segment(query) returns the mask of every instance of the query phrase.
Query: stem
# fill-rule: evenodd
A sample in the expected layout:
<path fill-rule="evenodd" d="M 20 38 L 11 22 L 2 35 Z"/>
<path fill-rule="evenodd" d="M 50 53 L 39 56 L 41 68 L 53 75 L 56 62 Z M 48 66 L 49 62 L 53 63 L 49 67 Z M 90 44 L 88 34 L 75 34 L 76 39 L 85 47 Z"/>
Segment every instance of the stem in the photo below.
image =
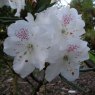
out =
<path fill-rule="evenodd" d="M 18 94 L 17 91 L 18 93 L 17 84 L 17 77 L 14 73 L 13 76 L 13 95 L 18 95 Z"/>
<path fill-rule="evenodd" d="M 36 89 L 34 85 L 30 82 L 28 78 L 23 79 L 28 82 L 32 87 L 32 91 L 33 89 L 32 94 L 33 95 L 35 95 L 36 91 Z"/>
<path fill-rule="evenodd" d="M 91 68 L 95 67 L 95 63 L 91 60 L 90 59 L 85 61 L 84 61 L 89 68 Z"/>
<path fill-rule="evenodd" d="M 46 83 L 44 86 L 44 95 L 46 95 Z"/>
<path fill-rule="evenodd" d="M 23 79 L 28 82 L 33 88 L 35 88 L 34 85 L 30 82 L 28 78 Z"/>
<path fill-rule="evenodd" d="M 43 84 L 43 82 L 37 79 L 33 74 L 32 72 L 31 75 L 30 75 L 32 79 L 38 83 L 38 84 L 37 88 L 34 89 L 32 95 L 37 95 L 37 91 L 38 93 L 40 88 Z"/>
<path fill-rule="evenodd" d="M 32 72 L 30 76 L 32 77 L 33 81 L 34 80 L 38 83 L 42 82 L 42 81 L 37 79 L 33 74 Z"/>
<path fill-rule="evenodd" d="M 84 72 L 95 71 L 95 66 L 94 68 L 82 69 L 80 69 L 80 72 Z"/>
<path fill-rule="evenodd" d="M 75 84 L 69 81 L 63 77 L 64 76 L 59 75 L 61 79 L 71 86 L 72 86 L 73 89 L 77 89 L 79 91 L 83 93 L 87 92 L 86 91 L 78 85 Z"/>
<path fill-rule="evenodd" d="M 38 93 L 42 85 L 45 85 L 49 82 L 45 81 L 45 69 L 44 71 L 44 75 L 42 80 L 38 80 L 33 74 L 33 72 L 31 75 L 32 79 L 36 81 L 38 84 L 37 88 L 36 88 L 34 93 L 33 94 L 33 95 L 37 95 L 37 91 Z"/>

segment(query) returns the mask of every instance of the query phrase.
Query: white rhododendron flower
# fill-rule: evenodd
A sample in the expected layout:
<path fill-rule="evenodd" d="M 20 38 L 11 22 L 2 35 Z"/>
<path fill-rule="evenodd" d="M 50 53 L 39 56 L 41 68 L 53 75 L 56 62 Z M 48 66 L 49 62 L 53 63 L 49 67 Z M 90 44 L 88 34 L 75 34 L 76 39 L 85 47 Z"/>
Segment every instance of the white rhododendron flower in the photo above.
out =
<path fill-rule="evenodd" d="M 74 37 L 80 37 L 83 33 L 84 35 L 85 31 L 84 28 L 85 24 L 81 17 L 81 15 L 78 15 L 78 13 L 76 9 L 74 8 L 65 7 L 64 9 L 63 7 L 60 9 L 59 18 L 62 24 L 63 30 L 63 32 L 66 32 L 64 34 L 68 36 L 70 35 Z"/>
<path fill-rule="evenodd" d="M 70 81 L 73 81 L 79 77 L 79 71 L 80 63 L 83 61 L 88 59 L 89 57 L 88 53 L 89 49 L 87 46 L 87 42 L 83 41 L 79 39 L 72 38 L 72 39 L 67 40 L 69 41 L 63 41 L 63 43 L 60 43 L 54 46 L 49 49 L 50 51 L 49 50 L 50 54 L 49 52 L 50 55 L 48 56 L 49 58 L 47 59 L 50 64 L 47 68 L 46 71 L 46 75 L 45 77 L 47 81 L 52 81 L 56 76 L 60 74 L 64 77 Z"/>
<path fill-rule="evenodd" d="M 9 0 L 10 7 L 13 9 L 17 9 L 17 11 L 15 15 L 16 16 L 20 16 L 21 9 L 24 9 L 25 5 L 25 0 Z"/>
<path fill-rule="evenodd" d="M 8 28 L 8 36 L 10 37 L 6 38 L 6 39 L 4 43 L 4 52 L 9 55 L 15 57 L 14 62 L 13 68 L 15 72 L 21 75 L 21 77 L 25 77 L 29 74 L 36 68 L 40 69 L 41 71 L 44 67 L 45 61 L 47 57 L 47 48 L 51 46 L 48 45 L 52 45 L 50 43 L 51 36 L 50 38 L 49 32 L 48 34 L 45 30 L 45 27 L 44 29 L 36 25 L 36 23 L 32 24 L 29 22 L 22 20 L 18 20 L 20 21 L 16 21 L 16 23 L 11 24 Z M 33 20 L 32 22 L 34 22 L 32 15 L 28 14 L 29 17 L 26 18 L 29 19 L 30 17 L 30 21 Z"/>
<path fill-rule="evenodd" d="M 20 16 L 20 13 L 23 8 L 24 10 L 25 4 L 25 0 L 0 0 L 0 7 L 4 6 L 5 5 L 9 6 L 13 9 L 17 9 L 17 11 L 15 15 L 16 16 Z"/>
<path fill-rule="evenodd" d="M 61 0 L 51 0 L 51 3 L 57 2 Z"/>
<path fill-rule="evenodd" d="M 70 36 L 75 37 L 79 37 L 85 33 L 85 32 L 84 28 L 85 24 L 81 17 L 81 15 L 78 15 L 78 13 L 76 9 L 68 7 L 67 5 L 67 7 L 63 7 L 59 8 L 56 6 L 49 8 L 43 12 L 44 14 L 45 15 L 49 18 L 51 18 L 53 22 L 54 17 L 55 18 L 57 19 L 54 21 L 57 21 L 53 23 L 56 24 L 57 24 L 57 31 L 59 29 L 59 31 L 58 31 L 55 32 L 55 36 L 59 36 L 60 40 L 64 38 L 65 39 L 69 37 Z M 60 30 L 61 29 L 61 32 Z"/>
<path fill-rule="evenodd" d="M 68 7 L 60 7 L 60 8 L 55 5 L 55 6 L 48 8 L 45 10 L 39 13 L 36 13 L 35 15 L 36 17 L 34 21 L 34 18 L 29 12 L 28 15 L 26 18 L 27 21 L 23 20 L 19 20 L 12 24 L 8 27 L 8 37 L 4 42 L 4 51 L 6 54 L 14 57 L 13 67 L 14 71 L 24 78 L 32 72 L 33 72 L 35 68 L 39 68 L 37 69 L 42 70 L 45 66 L 45 62 L 49 62 L 50 64 L 46 69 L 46 73 L 45 77 L 47 81 L 49 81 L 53 80 L 56 76 L 60 74 L 70 81 L 73 81 L 78 78 L 79 74 L 79 70 L 81 62 L 89 58 L 88 53 L 89 49 L 87 46 L 87 42 L 81 40 L 81 37 L 85 32 L 84 28 L 85 24 L 81 17 L 81 15 L 79 15 L 76 9 Z M 14 9 L 18 9 L 17 10 L 16 16 L 20 16 L 21 9 L 23 9 L 25 5 L 25 0 L 10 0 L 11 7 Z"/>
<path fill-rule="evenodd" d="M 0 7 L 3 7 L 5 5 L 9 6 L 9 4 L 8 0 L 0 0 Z"/>

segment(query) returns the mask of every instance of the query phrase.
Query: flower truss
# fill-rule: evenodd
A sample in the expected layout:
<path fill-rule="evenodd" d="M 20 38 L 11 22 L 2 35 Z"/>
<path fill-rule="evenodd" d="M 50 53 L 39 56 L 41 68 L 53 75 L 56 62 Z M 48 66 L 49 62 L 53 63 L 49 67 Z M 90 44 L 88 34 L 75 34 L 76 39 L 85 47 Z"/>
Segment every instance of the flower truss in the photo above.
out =
<path fill-rule="evenodd" d="M 34 71 L 35 68 L 37 68 L 40 70 L 41 70 L 45 67 L 45 63 L 47 62 L 50 64 L 49 65 L 46 69 L 45 73 L 45 77 L 47 81 L 52 81 L 56 76 L 60 74 L 64 77 L 70 81 L 73 81 L 78 78 L 79 74 L 79 70 L 81 62 L 88 59 L 89 58 L 88 53 L 89 49 L 87 46 L 87 42 L 83 41 L 82 41 L 81 37 L 85 32 L 84 28 L 85 24 L 81 17 L 81 15 L 78 15 L 78 13 L 76 9 L 68 7 L 62 7 L 60 8 L 56 6 L 53 6 L 39 13 L 37 13 L 35 14 L 36 18 L 35 21 L 31 13 L 28 13 L 28 15 L 26 18 L 27 21 L 23 20 L 19 20 L 12 24 L 8 27 L 8 38 L 5 39 L 4 44 L 4 51 L 6 54 L 14 57 L 13 67 L 14 71 L 24 78 L 25 77 Z M 18 9 L 17 10 L 17 13 L 21 11 L 18 11 L 20 9 L 22 9 L 22 7 L 21 7 Z M 21 6 L 21 3 L 19 3 L 20 5 Z M 23 5 L 25 4 L 23 3 L 22 3 Z"/>

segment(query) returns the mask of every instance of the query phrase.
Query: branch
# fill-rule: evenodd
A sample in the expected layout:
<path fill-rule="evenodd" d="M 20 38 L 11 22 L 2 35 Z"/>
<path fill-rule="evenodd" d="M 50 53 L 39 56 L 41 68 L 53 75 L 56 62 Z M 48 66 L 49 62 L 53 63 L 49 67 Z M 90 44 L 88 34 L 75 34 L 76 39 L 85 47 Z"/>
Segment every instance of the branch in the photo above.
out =
<path fill-rule="evenodd" d="M 28 78 L 23 79 L 28 82 L 33 88 L 35 88 L 34 85 L 30 82 Z"/>
<path fill-rule="evenodd" d="M 64 76 L 59 75 L 62 80 L 64 81 L 74 89 L 76 89 L 81 92 L 84 93 L 86 93 L 85 89 L 84 89 L 78 85 L 75 84 L 69 81 L 63 77 Z"/>
<path fill-rule="evenodd" d="M 95 63 L 91 60 L 90 59 L 85 61 L 84 61 L 89 68 L 91 68 L 95 67 Z"/>
<path fill-rule="evenodd" d="M 37 79 L 33 74 L 32 72 L 30 75 L 34 81 L 35 80 L 37 83 L 41 83 L 42 81 Z"/>
<path fill-rule="evenodd" d="M 29 76 L 31 76 L 33 80 L 35 80 L 38 84 L 37 88 L 35 88 L 35 90 L 33 94 L 33 95 L 37 95 L 37 91 L 38 93 L 42 85 L 46 85 L 48 83 L 45 79 L 45 69 L 47 68 L 44 68 L 44 72 L 42 73 L 44 73 L 43 78 L 42 80 L 38 80 L 38 78 L 36 78 L 33 74 L 32 72 L 31 75 Z"/>
<path fill-rule="evenodd" d="M 95 71 L 95 66 L 94 68 L 90 68 L 84 69 L 80 69 L 80 72 L 84 72 Z"/>

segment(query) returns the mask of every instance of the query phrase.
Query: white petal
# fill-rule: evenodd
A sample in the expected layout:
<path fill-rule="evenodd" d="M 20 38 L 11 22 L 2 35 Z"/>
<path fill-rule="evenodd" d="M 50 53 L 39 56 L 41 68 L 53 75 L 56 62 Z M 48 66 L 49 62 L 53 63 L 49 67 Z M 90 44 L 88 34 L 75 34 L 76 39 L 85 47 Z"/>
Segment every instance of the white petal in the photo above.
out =
<path fill-rule="evenodd" d="M 73 63 L 65 63 L 67 62 L 63 63 L 64 65 L 63 64 L 64 67 L 61 71 L 62 76 L 68 80 L 69 81 L 73 81 L 79 77 L 79 69 L 80 65 L 79 64 L 81 63 L 75 63 L 77 62 Z"/>
<path fill-rule="evenodd" d="M 17 3 L 16 2 L 12 0 L 13 1 L 9 0 L 8 0 L 10 5 L 12 9 L 16 9 L 17 7 Z M 17 1 L 18 1 L 19 0 L 17 0 Z"/>
<path fill-rule="evenodd" d="M 33 33 L 33 37 L 31 37 L 31 40 L 33 44 L 37 46 L 38 45 L 40 47 L 45 49 L 46 48 L 51 47 L 54 43 L 52 39 L 54 38 L 54 36 L 52 32 L 54 32 L 54 30 L 50 29 L 48 29 L 48 27 L 44 25 L 44 27 L 38 26 L 40 27 L 37 26 L 36 28 L 35 25 L 33 29 L 32 27 L 32 31 L 35 31 Z M 49 32 L 49 30 L 50 30 L 50 31 Z"/>
<path fill-rule="evenodd" d="M 14 60 L 14 61 L 13 65 L 14 63 L 13 68 L 16 73 L 17 73 L 23 78 L 27 76 L 31 73 L 32 73 L 35 68 L 32 64 L 32 62 L 30 56 L 31 55 L 26 54 L 25 56 L 24 53 L 21 53 L 18 55 L 17 56 Z"/>
<path fill-rule="evenodd" d="M 38 25 L 39 27 L 40 25 L 41 31 L 43 31 L 42 35 L 40 37 L 44 35 L 47 35 L 43 38 L 47 38 L 47 41 L 48 43 L 46 44 L 50 44 L 49 43 L 50 42 L 52 42 L 52 44 L 55 44 L 57 40 L 58 39 L 55 39 L 57 35 L 56 33 L 61 31 L 62 30 L 62 26 L 60 22 L 60 21 L 57 16 L 58 8 L 56 7 L 52 7 L 48 8 L 44 11 L 40 13 L 37 14 L 37 16 L 36 20 L 35 20 Z M 50 38 L 54 39 L 56 40 L 50 40 Z M 40 42 L 44 43 L 43 42 L 44 41 L 44 42 L 45 44 L 46 42 L 45 43 L 44 39 L 43 41 Z M 42 19 L 45 18 L 45 20 Z"/>
<path fill-rule="evenodd" d="M 66 31 L 67 29 L 67 32 L 71 32 L 75 31 L 76 33 L 77 31 L 80 32 L 79 35 L 77 34 L 79 33 L 75 34 L 78 35 L 78 36 L 82 35 L 83 33 L 82 34 L 81 29 L 83 29 L 85 25 L 85 24 L 80 15 L 78 15 L 78 13 L 76 9 L 67 7 L 65 8 L 66 7 L 62 8 L 63 9 L 59 12 L 63 13 L 63 15 L 61 19 L 62 25 L 63 23 L 63 28 L 67 28 L 64 30 Z M 64 12 L 61 12 L 62 11 Z M 64 27 L 64 26 L 65 26 L 66 27 Z"/>
<path fill-rule="evenodd" d="M 76 61 L 82 62 L 88 59 L 89 59 L 89 55 L 88 52 L 90 49 L 91 48 L 87 47 L 87 42 L 83 41 L 80 41 L 79 47 L 80 45 L 80 47 L 75 54 L 76 57 L 73 59 Z"/>
<path fill-rule="evenodd" d="M 5 5 L 9 6 L 9 4 L 8 0 L 0 0 L 0 7 L 3 7 Z"/>
<path fill-rule="evenodd" d="M 65 47 L 63 47 L 62 45 L 62 50 L 60 46 L 62 44 L 64 44 L 64 46 L 66 45 L 63 43 L 59 43 L 57 44 L 56 44 L 50 48 L 48 50 L 48 55 L 47 62 L 49 62 L 51 64 L 55 64 L 60 63 L 60 60 L 61 62 L 64 55 L 64 52 L 63 51 Z"/>
<path fill-rule="evenodd" d="M 34 25 L 34 18 L 31 13 L 28 13 L 27 17 L 26 18 L 29 23 L 30 21 L 32 25 L 33 22 Z"/>
<path fill-rule="evenodd" d="M 83 41 L 79 39 L 73 39 L 70 41 L 69 39 L 69 42 L 67 46 L 67 53 L 71 60 L 71 62 L 75 62 L 73 61 L 77 62 L 81 62 L 88 59 L 89 57 L 88 53 L 89 49 L 87 46 L 87 42 Z"/>
<path fill-rule="evenodd" d="M 4 52 L 9 55 L 11 56 L 15 56 L 19 53 L 23 51 L 24 53 L 25 49 L 25 45 L 21 42 L 17 41 L 13 41 L 14 37 L 12 39 L 9 37 L 5 39 L 4 44 Z"/>
<path fill-rule="evenodd" d="M 21 10 L 20 9 L 16 11 L 18 12 L 15 13 L 15 17 L 16 16 L 20 17 L 20 12 Z"/>
<path fill-rule="evenodd" d="M 9 0 L 10 7 L 13 9 L 17 9 L 17 11 L 15 15 L 16 16 L 20 16 L 21 9 L 24 9 L 25 4 L 25 0 Z"/>
<path fill-rule="evenodd" d="M 60 74 L 62 66 L 60 63 L 56 63 L 58 64 L 52 64 L 48 66 L 46 70 L 45 75 L 46 80 L 50 82 L 51 81 Z"/>
<path fill-rule="evenodd" d="M 42 70 L 45 66 L 45 64 L 47 56 L 47 52 L 43 50 L 37 49 L 33 50 L 33 52 L 31 53 L 31 57 L 32 63 L 34 66 L 40 70 Z"/>
<path fill-rule="evenodd" d="M 68 25 L 66 28 L 67 28 L 67 32 L 68 32 L 74 36 L 77 36 L 78 37 L 84 34 L 85 32 L 84 28 L 85 24 L 84 21 L 77 19 L 79 20 L 73 21 L 69 24 Z"/>
<path fill-rule="evenodd" d="M 51 3 L 58 2 L 58 0 L 51 0 Z"/>
<path fill-rule="evenodd" d="M 23 20 L 18 20 L 20 21 L 16 21 L 16 23 L 11 24 L 8 28 L 8 36 L 12 36 L 13 37 L 14 36 L 18 38 L 16 39 L 19 39 L 21 41 L 26 40 L 26 41 L 30 39 L 31 38 L 30 34 L 31 30 L 28 22 L 27 22 Z"/>
<path fill-rule="evenodd" d="M 40 24 L 44 25 L 45 24 L 50 26 L 50 29 L 52 25 L 53 27 L 56 25 L 57 26 L 59 24 L 58 20 L 59 21 L 58 17 L 57 16 L 58 12 L 57 14 L 58 10 L 59 12 L 58 7 L 51 7 L 49 8 L 48 8 L 44 11 L 41 12 L 37 14 L 37 17 L 35 21 L 39 24 L 37 25 L 42 25 Z M 42 19 L 45 18 L 44 20 Z M 54 27 L 56 28 L 56 29 L 58 28 Z M 52 20 L 51 21 L 51 19 L 52 19 Z"/>

